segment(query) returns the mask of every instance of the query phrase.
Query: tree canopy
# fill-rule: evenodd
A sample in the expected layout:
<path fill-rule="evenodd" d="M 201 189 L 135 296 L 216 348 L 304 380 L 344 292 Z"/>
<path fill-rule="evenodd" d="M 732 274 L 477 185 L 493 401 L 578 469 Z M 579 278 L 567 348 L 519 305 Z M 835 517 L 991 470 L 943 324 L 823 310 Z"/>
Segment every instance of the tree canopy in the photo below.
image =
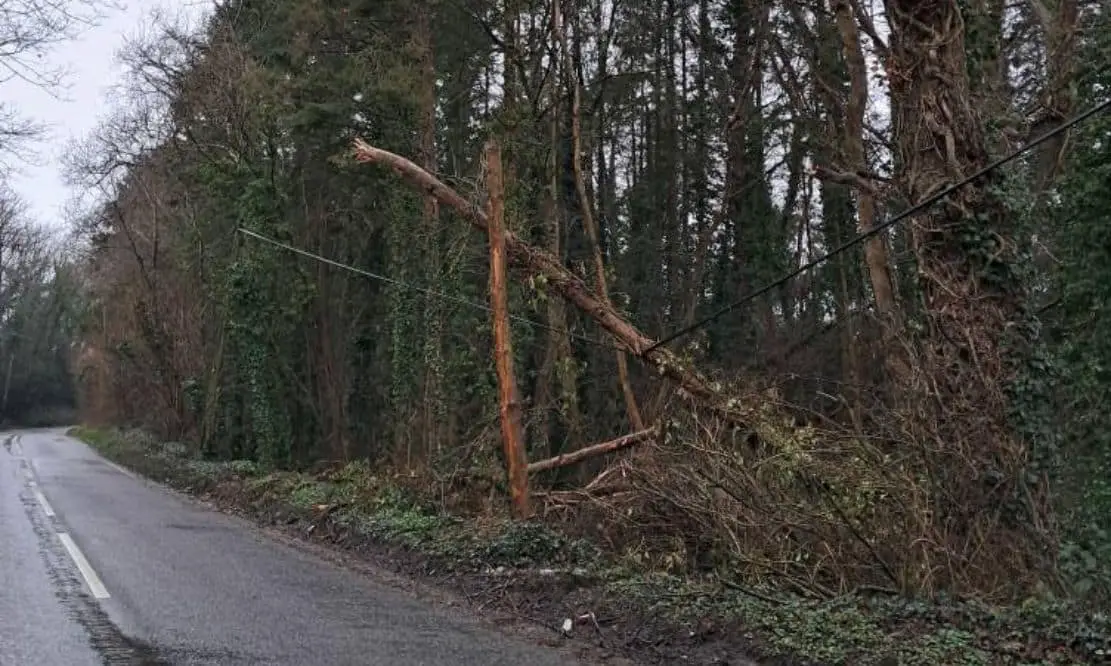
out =
<path fill-rule="evenodd" d="M 682 542 L 690 560 L 810 581 L 822 591 L 877 584 L 917 593 L 949 591 L 1020 595 L 1047 584 L 1086 594 L 1107 594 L 1110 581 L 1077 564 L 1108 551 L 1109 454 L 1103 405 L 1111 348 L 1102 340 L 1106 255 L 1108 115 L 1095 116 L 889 229 L 784 282 L 780 277 L 974 173 L 1108 96 L 1107 8 L 1081 0 L 892 2 L 702 0 L 402 1 L 225 0 L 199 31 L 165 23 L 126 49 L 127 97 L 70 153 L 69 176 L 89 194 L 79 226 L 91 249 L 77 272 L 53 271 L 50 279 L 80 286 L 83 318 L 74 363 L 83 417 L 87 422 L 136 425 L 192 445 L 200 455 L 287 468 L 361 458 L 436 478 L 497 468 L 497 405 L 488 310 L 486 238 L 468 225 L 467 214 L 384 168 L 352 159 L 354 139 L 410 160 L 480 209 L 488 196 L 482 145 L 494 138 L 505 153 L 506 224 L 521 244 L 508 300 L 529 457 L 548 458 L 655 424 L 668 434 L 629 462 L 638 497 L 621 526 Z M 735 304 L 734 308 L 667 345 L 673 357 L 631 348 L 566 296 L 563 271 L 582 282 L 596 301 L 655 340 Z M 614 461 L 602 458 L 542 477 L 547 486 L 584 485 Z M 706 391 L 692 391 L 680 376 L 698 377 Z"/>

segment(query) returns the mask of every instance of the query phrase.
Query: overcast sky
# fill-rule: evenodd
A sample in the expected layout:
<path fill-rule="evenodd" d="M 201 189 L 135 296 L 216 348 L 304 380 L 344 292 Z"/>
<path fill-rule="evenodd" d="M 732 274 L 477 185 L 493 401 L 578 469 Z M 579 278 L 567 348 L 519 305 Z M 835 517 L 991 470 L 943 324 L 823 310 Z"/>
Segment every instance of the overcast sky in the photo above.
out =
<path fill-rule="evenodd" d="M 23 115 L 49 125 L 49 135 L 37 146 L 35 164 L 19 164 L 11 182 L 13 187 L 26 201 L 33 216 L 42 223 L 59 228 L 64 222 L 62 217 L 65 204 L 72 194 L 63 182 L 61 154 L 69 139 L 86 135 L 111 107 L 110 90 L 112 85 L 120 81 L 122 71 L 116 60 L 116 54 L 127 38 L 138 36 L 154 11 L 163 10 L 175 15 L 185 14 L 194 20 L 206 14 L 214 3 L 210 0 L 121 0 L 126 9 L 112 12 L 102 24 L 87 31 L 78 41 L 62 44 L 53 52 L 51 64 L 63 66 L 70 71 L 66 89 L 60 92 L 58 98 L 23 81 L 15 80 L 0 85 L 0 96 L 21 111 Z"/>

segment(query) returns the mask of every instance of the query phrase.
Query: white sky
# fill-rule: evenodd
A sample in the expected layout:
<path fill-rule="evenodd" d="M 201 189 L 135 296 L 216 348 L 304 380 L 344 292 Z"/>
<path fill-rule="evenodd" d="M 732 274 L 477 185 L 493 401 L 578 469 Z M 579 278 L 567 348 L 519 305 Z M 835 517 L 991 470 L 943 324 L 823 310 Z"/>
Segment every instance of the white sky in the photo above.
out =
<path fill-rule="evenodd" d="M 30 214 L 38 221 L 55 229 L 62 226 L 64 206 L 73 193 L 63 182 L 61 155 L 69 139 L 81 137 L 91 131 L 98 120 L 110 111 L 113 102 L 108 94 L 112 85 L 121 81 L 122 69 L 116 61 L 116 54 L 128 38 L 137 36 L 153 12 L 161 10 L 174 15 L 185 15 L 195 19 L 208 12 L 213 4 L 211 0 L 123 0 L 124 10 L 112 12 L 100 25 L 84 33 L 79 40 L 59 45 L 53 52 L 48 66 L 64 66 L 70 73 L 66 80 L 66 88 L 57 92 L 57 97 L 21 80 L 14 80 L 0 85 L 0 96 L 20 111 L 22 115 L 49 126 L 49 134 L 32 148 L 37 152 L 33 163 L 17 163 L 10 184 L 27 202 Z"/>

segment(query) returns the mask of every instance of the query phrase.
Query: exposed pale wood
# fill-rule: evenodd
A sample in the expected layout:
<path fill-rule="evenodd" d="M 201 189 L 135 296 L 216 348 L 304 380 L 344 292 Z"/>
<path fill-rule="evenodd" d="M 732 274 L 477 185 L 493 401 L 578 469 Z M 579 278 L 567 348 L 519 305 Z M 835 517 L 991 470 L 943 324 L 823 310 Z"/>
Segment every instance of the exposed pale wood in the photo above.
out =
<path fill-rule="evenodd" d="M 522 413 L 514 372 L 508 310 L 504 214 L 504 187 L 500 148 L 492 138 L 485 145 L 486 179 L 489 196 L 488 232 L 490 249 L 490 293 L 493 323 L 494 352 L 498 383 L 500 421 L 512 504 L 515 517 L 524 519 L 530 516 L 527 463 L 522 422 Z"/>
<path fill-rule="evenodd" d="M 582 461 L 645 442 L 656 436 L 657 429 L 653 427 L 625 435 L 612 440 L 593 445 L 568 453 L 544 460 L 534 462 L 528 465 L 527 469 L 529 473 L 534 473 L 575 464 Z"/>
<path fill-rule="evenodd" d="M 592 318 L 626 350 L 654 367 L 658 374 L 674 381 L 682 389 L 681 395 L 706 406 L 724 407 L 722 396 L 697 372 L 666 348 L 658 347 L 646 353 L 653 341 L 622 317 L 614 308 L 594 295 L 584 282 L 548 253 L 523 241 L 508 231 L 503 235 L 510 264 L 531 275 L 544 277 L 550 289 L 570 302 Z M 488 231 L 489 221 L 484 213 L 465 198 L 431 174 L 404 157 L 372 146 L 361 139 L 354 141 L 356 160 L 388 166 L 422 192 L 432 195 L 451 208 L 480 230 Z"/>

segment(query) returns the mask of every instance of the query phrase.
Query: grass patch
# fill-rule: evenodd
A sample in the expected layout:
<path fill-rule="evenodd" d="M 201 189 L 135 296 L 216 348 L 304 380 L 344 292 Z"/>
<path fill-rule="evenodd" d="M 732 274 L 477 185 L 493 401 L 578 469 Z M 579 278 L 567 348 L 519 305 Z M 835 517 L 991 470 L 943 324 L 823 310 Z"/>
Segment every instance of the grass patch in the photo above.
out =
<path fill-rule="evenodd" d="M 179 442 L 160 442 L 140 431 L 135 430 L 99 429 L 77 426 L 66 433 L 85 442 L 109 459 L 140 474 L 188 491 L 204 490 L 236 475 L 235 463 L 207 461 L 193 455 L 189 447 Z"/>
<path fill-rule="evenodd" d="M 650 563 L 618 553 L 607 553 L 592 543 L 568 536 L 539 521 L 513 522 L 502 516 L 455 516 L 446 514 L 385 471 L 361 460 L 317 475 L 288 471 L 269 471 L 250 461 L 213 462 L 201 460 L 180 444 L 163 444 L 136 432 L 74 428 L 70 434 L 85 441 L 107 457 L 138 472 L 186 490 L 231 493 L 238 508 L 253 510 L 258 516 L 278 514 L 311 523 L 326 519 L 337 529 L 451 563 L 451 568 L 480 574 L 493 570 L 573 570 L 597 606 L 608 600 L 619 610 L 682 628 L 704 618 L 743 628 L 731 639 L 739 646 L 748 633 L 766 656 L 787 656 L 813 663 L 980 666 L 1002 664 L 1022 666 L 1111 662 L 1111 619 L 1106 614 L 1086 613 L 1065 602 L 1036 601 L 1020 607 L 998 608 L 971 602 L 944 602 L 850 595 L 830 601 L 814 601 L 768 589 L 742 588 L 723 580 L 720 574 L 681 576 L 654 570 Z"/>
<path fill-rule="evenodd" d="M 610 581 L 611 594 L 624 596 L 678 623 L 703 616 L 734 620 L 761 639 L 769 655 L 800 657 L 826 664 L 898 664 L 907 666 L 1011 664 L 1017 666 L 1106 663 L 1111 659 L 1111 614 L 1086 612 L 1070 603 L 1041 601 L 1017 607 L 991 607 L 974 601 L 954 602 L 927 601 L 850 595 L 827 601 L 813 601 L 792 597 L 775 597 L 771 590 L 740 589 L 711 578 L 699 581 L 667 575 L 638 575 Z"/>
<path fill-rule="evenodd" d="M 121 442 L 122 438 L 117 431 L 113 431 L 87 427 L 88 426 L 77 426 L 67 430 L 67 435 L 81 440 L 88 444 L 99 451 L 107 453 Z"/>

